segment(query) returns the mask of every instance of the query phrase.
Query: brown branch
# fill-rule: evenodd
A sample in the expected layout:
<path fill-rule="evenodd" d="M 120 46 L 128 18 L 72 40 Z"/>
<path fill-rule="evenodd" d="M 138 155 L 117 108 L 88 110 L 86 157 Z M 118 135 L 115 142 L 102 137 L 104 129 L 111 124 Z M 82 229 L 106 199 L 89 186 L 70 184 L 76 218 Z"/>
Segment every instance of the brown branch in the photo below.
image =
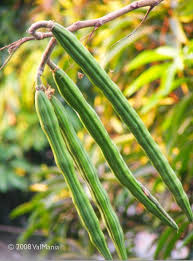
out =
<path fill-rule="evenodd" d="M 106 23 L 111 21 L 123 15 L 136 9 L 138 9 L 144 7 L 154 7 L 160 3 L 165 0 L 140 0 L 127 5 L 127 6 L 115 11 L 108 14 L 102 17 L 95 19 L 80 21 L 78 21 L 67 27 L 68 31 L 74 32 L 83 28 L 92 27 L 98 28 Z M 51 31 L 55 23 L 52 21 L 41 21 L 35 23 L 31 25 L 27 32 L 32 35 L 37 39 L 40 40 L 52 36 L 51 32 L 47 33 L 37 32 L 38 29 L 43 28 L 47 28 Z"/>
<path fill-rule="evenodd" d="M 74 23 L 68 27 L 67 28 L 69 31 L 74 32 L 80 29 L 88 27 L 95 27 L 89 36 L 89 37 L 86 43 L 89 41 L 93 34 L 98 28 L 106 23 L 115 19 L 133 10 L 143 7 L 149 6 L 149 8 L 146 13 L 144 17 L 138 27 L 129 35 L 126 38 L 137 31 L 142 24 L 144 23 L 152 9 L 161 2 L 164 0 L 141 0 L 133 3 L 121 9 L 108 14 L 100 18 L 96 19 L 89 20 L 83 21 L 79 21 Z M 54 39 L 52 40 L 51 40 L 42 58 L 43 59 L 39 67 L 37 75 L 38 79 L 38 82 L 41 83 L 41 81 L 40 77 L 44 70 L 44 69 L 46 62 L 48 62 L 50 67 L 51 67 L 51 62 L 49 59 L 49 57 L 54 47 L 52 45 L 56 46 L 56 40 Z M 50 28 L 51 30 L 54 25 L 50 20 L 49 24 L 45 24 L 45 21 L 32 25 L 28 32 L 33 32 L 34 37 L 37 32 L 34 30 L 41 28 L 42 23 L 44 23 L 44 27 Z M 43 33 L 39 33 L 42 34 L 37 36 L 43 38 Z"/>
<path fill-rule="evenodd" d="M 47 33 L 39 32 L 36 31 L 40 28 L 46 28 L 50 30 L 51 30 L 54 24 L 54 22 L 52 21 L 39 21 L 41 22 L 37 22 L 31 25 L 29 29 L 28 28 L 27 32 L 32 35 L 38 40 L 44 39 L 45 38 L 53 36 L 51 32 Z"/>
<path fill-rule="evenodd" d="M 105 24 L 106 23 L 111 21 L 127 13 L 139 8 L 146 7 L 154 7 L 163 1 L 164 0 L 139 0 L 141 1 L 137 1 L 130 4 L 125 7 L 110 13 L 100 18 L 83 21 L 79 21 L 74 23 L 68 27 L 67 28 L 69 31 L 74 32 L 80 29 L 88 27 L 93 27 L 97 28 Z"/>
<path fill-rule="evenodd" d="M 127 5 L 127 6 L 115 11 L 108 14 L 102 17 L 95 19 L 88 20 L 82 21 L 78 21 L 67 27 L 68 31 L 74 32 L 83 28 L 90 27 L 94 27 L 94 31 L 104 24 L 113 20 L 127 13 L 136 9 L 149 6 L 150 8 L 142 21 L 143 23 L 149 13 L 153 8 L 155 6 L 161 3 L 164 0 L 140 0 Z M 10 55 L 6 61 L 3 66 L 4 67 L 10 59 L 12 55 L 21 45 L 27 41 L 34 40 L 41 40 L 47 38 L 49 38 L 53 36 L 51 32 L 38 32 L 36 31 L 41 28 L 46 28 L 50 30 L 51 31 L 53 26 L 54 26 L 54 22 L 52 21 L 41 21 L 35 23 L 31 25 L 27 32 L 33 36 L 29 37 L 25 37 L 11 44 L 1 48 L 0 51 L 5 49 L 7 48 L 10 54 Z M 38 69 L 38 75 L 39 75 L 41 75 L 43 71 L 48 58 L 51 53 L 53 49 L 52 45 L 56 46 L 55 45 L 55 40 L 52 40 L 49 44 L 48 49 L 47 47 L 46 52 L 48 54 L 43 55 L 41 64 Z M 38 76 L 38 80 L 39 79 L 41 78 Z M 48 50 L 50 49 L 51 51 Z"/>

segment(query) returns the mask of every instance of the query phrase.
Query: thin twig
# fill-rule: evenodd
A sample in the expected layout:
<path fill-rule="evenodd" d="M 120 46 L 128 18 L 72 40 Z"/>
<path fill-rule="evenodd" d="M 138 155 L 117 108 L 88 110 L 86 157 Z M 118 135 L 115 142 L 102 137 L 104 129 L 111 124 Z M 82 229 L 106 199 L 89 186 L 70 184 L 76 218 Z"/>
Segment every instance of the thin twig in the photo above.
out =
<path fill-rule="evenodd" d="M 9 55 L 0 68 L 0 70 L 4 68 L 8 63 L 10 59 L 11 59 L 13 55 L 20 46 L 24 43 L 28 41 L 35 40 L 36 40 L 35 37 L 31 36 L 32 37 L 25 37 L 18 40 L 12 43 L 1 48 L 0 47 L 0 51 L 5 50 L 3 49 L 8 49 L 8 51 Z"/>
<path fill-rule="evenodd" d="M 15 52 L 11 53 L 3 63 L 1 67 L 0 66 L 0 71 L 6 66 L 12 57 L 14 53 Z"/>
<path fill-rule="evenodd" d="M 126 39 L 130 37 L 137 32 L 137 31 L 142 25 L 146 20 L 149 14 L 152 10 L 154 7 L 155 6 L 150 6 L 142 20 L 138 26 L 128 35 L 114 43 L 111 47 L 115 46 L 116 45 L 121 41 Z"/>
<path fill-rule="evenodd" d="M 5 50 L 3 49 L 8 49 L 9 54 L 12 50 L 13 50 L 17 49 L 19 46 L 28 41 L 32 40 L 36 40 L 36 38 L 32 36 L 30 37 L 24 37 L 12 43 L 1 48 L 0 47 L 0 51 Z"/>
<path fill-rule="evenodd" d="M 89 33 L 88 37 L 84 45 L 86 46 L 91 39 L 93 35 L 95 32 L 99 27 L 95 26 L 94 25 L 93 31 L 92 29 L 91 33 Z"/>

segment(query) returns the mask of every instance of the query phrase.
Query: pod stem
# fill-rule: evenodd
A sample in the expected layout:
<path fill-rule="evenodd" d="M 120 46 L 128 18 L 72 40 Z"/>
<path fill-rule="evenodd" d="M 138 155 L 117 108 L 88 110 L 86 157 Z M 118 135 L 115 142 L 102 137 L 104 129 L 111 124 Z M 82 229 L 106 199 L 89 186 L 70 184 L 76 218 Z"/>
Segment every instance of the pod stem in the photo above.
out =
<path fill-rule="evenodd" d="M 59 69 L 57 65 L 51 60 L 50 61 L 50 57 L 47 62 L 47 64 L 54 73 L 57 69 Z"/>
<path fill-rule="evenodd" d="M 37 70 L 36 79 L 37 86 L 38 85 L 42 85 L 41 78 L 42 75 L 44 71 L 45 66 L 54 48 L 56 44 L 56 39 L 52 37 L 48 44 L 46 49 L 42 56 L 41 62 Z"/>

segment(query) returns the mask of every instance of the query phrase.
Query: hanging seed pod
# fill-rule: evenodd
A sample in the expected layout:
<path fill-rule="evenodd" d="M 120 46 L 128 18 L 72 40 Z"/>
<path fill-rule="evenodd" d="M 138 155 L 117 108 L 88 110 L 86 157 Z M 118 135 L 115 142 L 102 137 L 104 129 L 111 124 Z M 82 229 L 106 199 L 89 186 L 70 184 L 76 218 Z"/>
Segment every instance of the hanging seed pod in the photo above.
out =
<path fill-rule="evenodd" d="M 111 103 L 114 109 L 125 123 L 136 138 L 139 144 L 140 144 L 151 161 L 160 174 L 163 180 L 170 190 L 175 198 L 178 204 L 182 209 L 188 217 L 189 221 L 193 221 L 193 213 L 187 196 L 180 181 L 176 175 L 165 157 L 140 118 L 136 112 L 128 102 L 118 87 L 110 78 L 107 73 L 103 70 L 90 53 L 73 34 L 59 24 L 55 23 L 52 28 L 52 32 L 58 41 L 65 50 L 80 66 L 83 71 L 96 86 L 99 87 L 104 94 Z"/>
<path fill-rule="evenodd" d="M 82 223 L 87 231 L 92 242 L 106 260 L 112 260 L 112 257 L 108 248 L 103 234 L 100 228 L 99 222 L 95 213 L 86 195 L 79 182 L 75 172 L 72 159 L 70 155 L 65 147 L 65 144 L 61 134 L 59 124 L 54 111 L 53 107 L 51 103 L 43 91 L 37 90 L 35 96 L 35 103 L 36 109 L 41 126 L 48 140 L 54 155 L 55 161 L 58 167 L 61 171 L 64 177 L 72 196 L 73 202 L 77 210 Z"/>
<path fill-rule="evenodd" d="M 65 72 L 58 68 L 53 71 L 54 78 L 57 84 L 58 90 L 65 100 L 79 115 L 83 123 L 92 136 L 100 147 L 109 165 L 117 178 L 122 185 L 128 188 L 131 193 L 152 213 L 165 223 L 171 226 L 176 229 L 178 229 L 177 225 L 161 206 L 157 200 L 150 193 L 144 193 L 144 187 L 137 181 L 128 168 L 125 162 L 119 152 L 117 148 L 110 138 L 107 132 L 96 113 L 93 109 L 87 102 L 78 88 L 73 81 L 69 78 Z M 146 188 L 146 192 L 148 191 Z"/>
<path fill-rule="evenodd" d="M 117 216 L 112 207 L 110 201 L 106 192 L 103 188 L 101 184 L 96 171 L 86 151 L 82 145 L 72 125 L 69 121 L 67 114 L 64 107 L 61 103 L 56 97 L 52 96 L 51 101 L 58 119 L 60 127 L 62 133 L 67 147 L 77 167 L 80 171 L 84 180 L 86 181 L 89 188 L 92 196 L 97 205 L 105 224 L 111 238 L 114 243 L 117 252 L 119 256 L 122 260 L 127 260 L 127 253 L 126 251 L 123 232 Z"/>

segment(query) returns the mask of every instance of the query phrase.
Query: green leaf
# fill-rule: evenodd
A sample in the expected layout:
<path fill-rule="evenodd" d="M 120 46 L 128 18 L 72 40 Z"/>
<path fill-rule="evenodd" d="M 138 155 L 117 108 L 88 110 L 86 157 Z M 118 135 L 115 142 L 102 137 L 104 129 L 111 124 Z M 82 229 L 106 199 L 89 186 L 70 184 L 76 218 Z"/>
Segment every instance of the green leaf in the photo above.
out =
<path fill-rule="evenodd" d="M 181 17 L 184 22 L 189 22 L 193 20 L 193 4 L 192 0 L 187 0 L 185 1 L 181 0 L 178 6 L 178 11 Z"/>
<path fill-rule="evenodd" d="M 186 111 L 193 102 L 193 94 L 191 94 L 186 96 L 175 106 L 175 107 L 170 117 L 169 123 L 170 124 L 165 126 L 165 130 L 167 127 L 167 133 L 166 137 L 168 142 L 167 142 L 169 150 L 170 150 L 176 141 L 176 139 L 178 135 L 178 130 L 184 120 L 184 115 L 186 115 Z"/>
<path fill-rule="evenodd" d="M 191 231 L 184 239 L 181 247 L 182 247 L 189 244 L 189 243 L 193 242 L 193 231 Z"/>
<path fill-rule="evenodd" d="M 145 71 L 140 75 L 138 76 L 136 80 L 133 81 L 130 85 L 130 86 L 125 89 L 124 93 L 126 96 L 130 96 L 131 95 L 138 90 L 143 86 L 157 79 L 159 79 L 167 68 L 168 67 L 168 63 L 164 64 L 162 64 L 156 65 L 151 67 Z"/>
<path fill-rule="evenodd" d="M 188 225 L 188 222 L 183 223 L 180 225 L 181 221 L 182 223 L 184 219 L 184 216 L 182 215 L 177 218 L 177 224 L 178 224 L 180 228 L 178 232 L 175 231 L 171 228 L 170 227 L 165 229 L 165 231 L 164 231 L 159 239 L 156 250 L 154 254 L 154 259 L 158 259 L 163 258 L 163 256 L 169 255 L 171 252 L 176 242 L 182 233 Z"/>
<path fill-rule="evenodd" d="M 18 239 L 18 243 L 21 244 L 25 243 L 30 236 L 32 236 L 35 231 L 39 228 L 41 224 L 40 220 L 42 215 L 44 214 L 45 210 L 42 203 L 42 205 L 35 209 L 32 213 L 28 221 L 28 226 L 26 230 L 20 235 Z"/>
<path fill-rule="evenodd" d="M 148 50 L 144 51 L 138 55 L 128 64 L 127 69 L 129 71 L 137 69 L 146 64 L 154 62 L 169 60 L 174 59 L 176 56 L 176 50 L 175 48 L 167 47 L 160 47 L 154 50 Z"/>
<path fill-rule="evenodd" d="M 157 247 L 155 252 L 154 257 L 155 260 L 159 259 L 160 254 L 162 251 L 164 247 L 169 236 L 172 232 L 172 229 L 171 228 L 167 228 L 161 236 L 158 242 Z"/>
<path fill-rule="evenodd" d="M 161 84 L 159 90 L 148 99 L 148 103 L 142 108 L 142 113 L 146 113 L 153 107 L 158 104 L 161 99 L 169 94 L 173 89 L 173 84 L 175 77 L 177 69 L 177 64 L 175 63 L 173 63 L 164 71 L 161 80 Z"/>
<path fill-rule="evenodd" d="M 25 214 L 31 212 L 37 203 L 34 201 L 29 201 L 31 202 L 27 202 L 22 204 L 17 207 L 11 212 L 10 217 L 14 219 L 15 218 L 17 217 Z"/>
<path fill-rule="evenodd" d="M 187 227 L 188 226 L 188 222 L 185 223 L 181 225 L 179 230 L 177 234 L 176 232 L 172 237 L 171 236 L 169 241 L 164 252 L 163 259 L 167 259 L 171 254 L 171 253 L 174 248 L 177 241 L 180 237 L 181 235 Z"/>

